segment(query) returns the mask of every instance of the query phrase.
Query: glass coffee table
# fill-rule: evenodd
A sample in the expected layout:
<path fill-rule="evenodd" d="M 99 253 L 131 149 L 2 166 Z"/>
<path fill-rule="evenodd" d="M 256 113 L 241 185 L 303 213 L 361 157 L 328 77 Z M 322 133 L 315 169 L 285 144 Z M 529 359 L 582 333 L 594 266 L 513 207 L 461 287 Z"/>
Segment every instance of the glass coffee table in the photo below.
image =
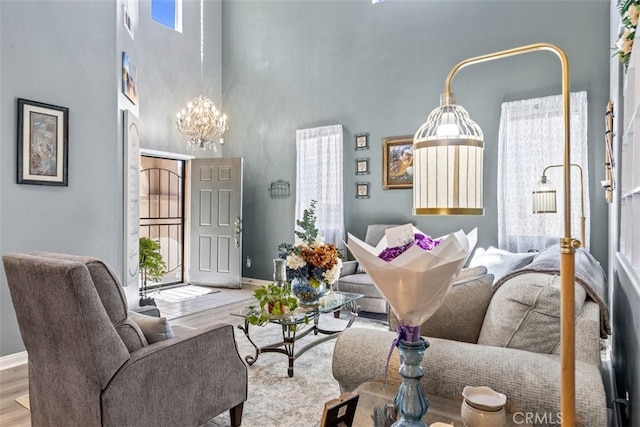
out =
<path fill-rule="evenodd" d="M 356 301 L 364 295 L 344 292 L 332 292 L 323 304 L 306 305 L 302 304 L 293 312 L 284 315 L 274 316 L 269 319 L 269 323 L 280 325 L 282 329 L 282 341 L 267 345 L 259 348 L 250 337 L 250 324 L 247 319 L 253 310 L 247 307 L 240 312 L 230 314 L 244 318 L 244 324 L 237 327 L 243 331 L 255 350 L 255 355 L 246 355 L 245 360 L 249 365 L 253 365 L 257 360 L 260 354 L 271 352 L 284 354 L 288 356 L 288 376 L 293 377 L 295 360 L 311 348 L 336 337 L 341 332 L 352 325 L 358 315 L 359 307 Z M 345 327 L 340 330 L 330 330 L 321 328 L 319 324 L 321 314 L 333 313 L 337 318 L 341 310 L 348 311 L 350 316 Z M 295 346 L 296 341 L 312 333 L 321 336 L 296 351 Z"/>

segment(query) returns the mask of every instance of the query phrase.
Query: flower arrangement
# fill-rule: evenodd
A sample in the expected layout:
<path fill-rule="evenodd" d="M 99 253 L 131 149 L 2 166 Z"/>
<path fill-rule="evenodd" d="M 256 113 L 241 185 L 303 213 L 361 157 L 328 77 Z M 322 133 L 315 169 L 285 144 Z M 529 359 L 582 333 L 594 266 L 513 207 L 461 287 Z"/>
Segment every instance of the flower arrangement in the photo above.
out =
<path fill-rule="evenodd" d="M 414 233 L 413 236 L 409 236 L 409 238 L 404 240 L 401 245 L 384 249 L 378 256 L 380 258 L 388 262 L 391 261 L 403 253 L 415 244 L 419 247 L 425 250 L 430 250 L 438 246 L 442 239 L 434 239 L 421 233 Z"/>
<path fill-rule="evenodd" d="M 629 61 L 635 36 L 636 28 L 640 14 L 640 2 L 637 0 L 622 0 L 618 5 L 621 17 L 621 21 L 625 28 L 622 34 L 614 46 L 615 54 L 623 64 L 627 65 Z"/>
<path fill-rule="evenodd" d="M 375 249 L 350 234 L 347 243 L 348 248 L 372 279 L 376 287 L 386 299 L 399 320 L 398 338 L 403 341 L 414 342 L 419 340 L 419 326 L 440 307 L 446 294 L 474 246 L 477 239 L 477 230 L 466 235 L 462 230 L 434 240 L 410 224 L 402 226 L 394 227 L 386 230 L 385 235 Z"/>
<path fill-rule="evenodd" d="M 342 265 L 340 254 L 335 245 L 325 242 L 323 237 L 318 235 L 318 230 L 316 226 L 316 219 L 315 210 L 316 201 L 312 200 L 309 208 L 304 210 L 302 219 L 295 222 L 301 230 L 295 231 L 296 239 L 294 245 L 283 243 L 278 246 L 279 257 L 286 260 L 286 270 L 287 280 L 306 279 L 312 288 L 317 289 L 324 283 L 331 285 L 339 278 Z"/>

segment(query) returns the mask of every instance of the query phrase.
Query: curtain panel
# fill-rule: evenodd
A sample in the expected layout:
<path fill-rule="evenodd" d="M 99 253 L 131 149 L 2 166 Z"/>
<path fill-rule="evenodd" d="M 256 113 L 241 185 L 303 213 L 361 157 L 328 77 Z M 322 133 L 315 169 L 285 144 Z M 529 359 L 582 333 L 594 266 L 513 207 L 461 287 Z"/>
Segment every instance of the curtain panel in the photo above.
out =
<path fill-rule="evenodd" d="M 315 128 L 296 130 L 296 139 L 297 160 L 296 173 L 296 193 L 295 216 L 297 220 L 301 220 L 304 209 L 308 208 L 312 200 L 316 201 L 316 208 L 317 226 L 320 235 L 324 236 L 326 242 L 334 244 L 338 249 L 343 250 L 345 232 L 343 206 L 343 133 L 342 124 Z"/>
<path fill-rule="evenodd" d="M 562 114 L 562 96 L 553 96 L 502 103 L 499 133 L 497 190 L 498 198 L 498 247 L 514 252 L 525 252 L 531 249 L 542 249 L 551 244 L 555 244 L 564 233 L 564 208 L 563 167 L 550 168 L 545 175 L 557 192 L 557 213 L 532 214 L 532 191 L 547 166 L 564 164 L 564 126 Z M 584 202 L 586 222 L 586 242 L 582 242 L 585 247 L 589 247 L 590 225 L 587 136 L 587 92 L 570 93 L 570 161 L 583 168 Z M 571 215 L 572 237 L 580 239 L 580 219 L 581 213 L 580 174 L 578 168 L 571 167 Z"/>

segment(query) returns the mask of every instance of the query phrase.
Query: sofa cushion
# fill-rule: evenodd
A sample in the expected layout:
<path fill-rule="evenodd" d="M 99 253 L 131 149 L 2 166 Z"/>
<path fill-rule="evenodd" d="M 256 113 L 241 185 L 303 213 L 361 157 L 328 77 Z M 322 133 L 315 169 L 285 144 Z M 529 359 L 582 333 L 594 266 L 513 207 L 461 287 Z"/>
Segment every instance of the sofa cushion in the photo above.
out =
<path fill-rule="evenodd" d="M 462 268 L 455 280 L 455 282 L 460 282 L 465 280 L 482 276 L 489 273 L 485 266 L 479 265 L 480 266 Z"/>
<path fill-rule="evenodd" d="M 477 343 L 484 317 L 493 294 L 493 277 L 490 273 L 477 277 L 472 277 L 455 282 L 445 297 L 442 304 L 434 314 L 421 325 L 419 333 L 423 336 L 441 338 L 464 342 Z M 390 329 L 396 330 L 398 322 L 396 316 L 390 310 L 389 317 Z M 464 327 L 452 327 L 451 325 L 460 325 L 460 317 L 464 318 Z"/>
<path fill-rule="evenodd" d="M 351 275 L 356 273 L 358 266 L 359 263 L 356 261 L 343 261 L 342 266 L 341 272 L 340 273 L 340 277 Z"/>
<path fill-rule="evenodd" d="M 352 275 L 341 277 L 338 281 L 336 290 L 343 292 L 359 293 L 367 297 L 383 298 L 382 294 L 378 290 L 369 275 L 365 274 L 352 274 Z"/>
<path fill-rule="evenodd" d="M 164 340 L 175 336 L 166 318 L 164 317 L 153 317 L 140 314 L 130 311 L 129 314 L 130 319 L 134 321 L 140 328 L 149 344 Z"/>
<path fill-rule="evenodd" d="M 493 247 L 487 249 L 481 248 L 476 249 L 469 263 L 469 267 L 484 266 L 487 268 L 487 272 L 494 275 L 494 283 L 510 272 L 523 267 L 531 263 L 538 253 L 537 252 L 515 253 Z"/>
<path fill-rule="evenodd" d="M 539 273 L 526 273 L 512 278 L 503 283 L 495 292 L 487 310 L 477 344 L 520 349 L 533 352 L 551 354 L 560 344 L 560 279 L 558 275 Z M 586 292 L 582 286 L 575 286 L 575 311 L 576 317 L 580 314 L 586 298 Z"/>

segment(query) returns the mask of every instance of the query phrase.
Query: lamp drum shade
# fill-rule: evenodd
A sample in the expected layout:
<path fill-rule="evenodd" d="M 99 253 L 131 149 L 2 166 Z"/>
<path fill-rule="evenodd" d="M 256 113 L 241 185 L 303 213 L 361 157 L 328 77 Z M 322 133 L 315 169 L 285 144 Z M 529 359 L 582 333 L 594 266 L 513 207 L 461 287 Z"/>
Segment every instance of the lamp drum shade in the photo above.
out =
<path fill-rule="evenodd" d="M 470 144 L 451 145 L 447 146 L 440 144 L 438 140 L 414 143 L 414 215 L 483 215 L 483 143 L 476 140 L 467 140 Z"/>

